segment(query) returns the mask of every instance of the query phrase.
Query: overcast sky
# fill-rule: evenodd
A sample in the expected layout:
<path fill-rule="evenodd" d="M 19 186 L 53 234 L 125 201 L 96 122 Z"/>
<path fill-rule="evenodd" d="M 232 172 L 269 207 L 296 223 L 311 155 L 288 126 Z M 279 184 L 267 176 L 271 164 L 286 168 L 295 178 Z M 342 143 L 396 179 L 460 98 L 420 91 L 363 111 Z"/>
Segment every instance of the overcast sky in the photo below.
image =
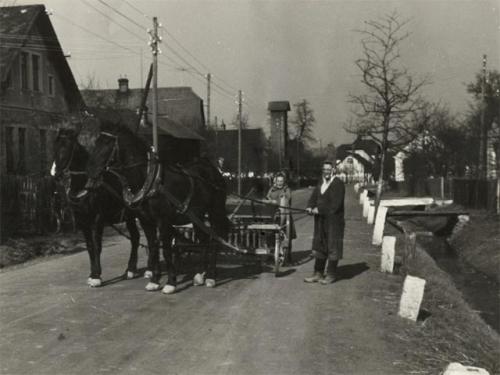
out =
<path fill-rule="evenodd" d="M 374 0 L 278 1 L 221 0 L 217 1 L 182 0 L 67 0 L 46 0 L 44 5 L 53 12 L 51 18 L 64 51 L 71 54 L 69 62 L 78 83 L 85 82 L 92 76 L 98 80 L 101 88 L 116 88 L 119 76 L 129 77 L 131 87 L 140 87 L 145 78 L 150 60 L 147 29 L 151 24 L 150 16 L 157 16 L 162 25 L 161 33 L 163 37 L 159 82 L 159 86 L 191 86 L 200 97 L 206 98 L 206 84 L 201 74 L 212 72 L 214 85 L 211 114 L 229 123 L 237 111 L 236 99 L 237 89 L 243 90 L 245 99 L 244 112 L 248 114 L 252 126 L 266 126 L 268 101 L 287 100 L 293 103 L 305 99 L 310 102 L 317 119 L 315 134 L 324 143 L 333 142 L 337 145 L 353 138 L 342 129 L 351 112 L 347 97 L 363 90 L 354 62 L 361 55 L 360 36 L 354 30 L 364 28 L 364 22 L 397 11 L 403 19 L 411 19 L 407 30 L 413 33 L 402 48 L 403 60 L 411 72 L 418 76 L 430 75 L 433 83 L 424 90 L 427 98 L 449 104 L 452 110 L 462 113 L 467 109 L 468 96 L 464 84 L 471 81 L 481 68 L 483 54 L 488 54 L 488 68 L 500 70 L 500 0 L 441 1 L 419 0 L 379 1 Z M 2 0 L 6 4 L 32 4 L 33 1 Z M 141 63 L 141 48 L 144 56 Z"/>

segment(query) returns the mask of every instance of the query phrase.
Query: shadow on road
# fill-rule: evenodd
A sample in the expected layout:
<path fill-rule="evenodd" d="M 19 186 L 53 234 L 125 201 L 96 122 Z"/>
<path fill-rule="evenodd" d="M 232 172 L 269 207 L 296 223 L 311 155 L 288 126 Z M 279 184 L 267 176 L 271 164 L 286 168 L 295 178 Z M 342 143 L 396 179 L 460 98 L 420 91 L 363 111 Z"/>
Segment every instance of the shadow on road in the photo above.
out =
<path fill-rule="evenodd" d="M 366 262 L 359 262 L 361 263 L 357 263 L 345 265 L 340 265 L 337 270 L 338 281 L 351 279 L 366 271 L 370 268 L 367 264 Z"/>

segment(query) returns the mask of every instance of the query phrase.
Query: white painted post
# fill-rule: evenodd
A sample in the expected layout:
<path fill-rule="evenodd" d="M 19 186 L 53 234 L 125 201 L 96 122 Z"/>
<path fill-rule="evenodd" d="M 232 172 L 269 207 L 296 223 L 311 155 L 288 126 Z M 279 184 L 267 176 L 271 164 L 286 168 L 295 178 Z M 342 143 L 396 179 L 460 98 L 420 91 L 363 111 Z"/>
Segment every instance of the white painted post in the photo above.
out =
<path fill-rule="evenodd" d="M 381 266 L 381 272 L 393 273 L 395 256 L 395 252 L 396 236 L 384 236 L 382 243 Z"/>
<path fill-rule="evenodd" d="M 384 206 L 379 206 L 376 217 L 372 239 L 372 244 L 375 245 L 379 245 L 383 242 L 382 241 L 384 230 L 386 217 L 388 209 L 388 208 Z"/>
<path fill-rule="evenodd" d="M 362 204 L 363 204 L 365 199 L 367 198 L 368 192 L 365 188 L 360 195 L 359 199 L 359 203 Z"/>
<path fill-rule="evenodd" d="M 375 212 L 375 208 L 374 204 L 370 203 L 369 208 L 368 206 L 367 222 L 368 224 L 373 225 L 374 221 Z"/>
<path fill-rule="evenodd" d="M 469 366 L 464 366 L 457 362 L 451 362 L 446 368 L 443 374 L 444 375 L 465 375 L 469 374 L 470 375 L 474 374 L 475 375 L 490 375 L 490 373 L 486 370 L 482 368 Z"/>
<path fill-rule="evenodd" d="M 404 282 L 402 295 L 401 297 L 398 314 L 400 316 L 411 320 L 416 321 L 420 310 L 420 306 L 423 299 L 425 285 L 426 281 L 420 278 L 408 275 L 407 275 Z"/>
<path fill-rule="evenodd" d="M 368 210 L 370 206 L 370 198 L 369 200 L 367 196 L 363 204 L 363 217 L 366 218 L 368 217 Z"/>

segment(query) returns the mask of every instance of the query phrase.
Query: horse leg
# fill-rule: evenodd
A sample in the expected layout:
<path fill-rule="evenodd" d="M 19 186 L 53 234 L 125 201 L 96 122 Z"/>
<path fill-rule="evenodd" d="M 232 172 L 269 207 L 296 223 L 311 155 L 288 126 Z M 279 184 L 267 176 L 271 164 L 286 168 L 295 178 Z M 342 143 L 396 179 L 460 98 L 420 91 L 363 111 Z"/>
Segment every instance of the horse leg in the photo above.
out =
<path fill-rule="evenodd" d="M 82 226 L 82 231 L 85 239 L 87 251 L 89 256 L 90 268 L 90 273 L 87 280 L 87 285 L 91 286 L 90 285 L 91 280 L 95 277 L 96 273 L 95 266 L 95 256 L 93 238 L 92 231 L 90 227 L 86 225 L 87 226 Z"/>
<path fill-rule="evenodd" d="M 102 285 L 101 277 L 100 254 L 99 245 L 97 240 L 98 236 L 97 234 L 98 230 L 95 225 L 91 225 L 83 227 L 83 232 L 85 237 L 90 263 L 90 274 L 87 280 L 87 284 L 91 287 L 98 287 Z"/>
<path fill-rule="evenodd" d="M 163 227 L 161 231 L 162 242 L 163 250 L 163 255 L 166 263 L 167 271 L 167 282 L 162 291 L 165 294 L 171 294 L 175 292 L 177 283 L 177 273 L 175 261 L 174 252 L 172 248 L 172 242 L 173 236 L 172 229 Z"/>
<path fill-rule="evenodd" d="M 208 257 L 208 247 L 203 245 L 202 256 L 202 261 L 203 271 L 195 274 L 193 281 L 193 286 L 200 286 L 205 284 L 205 278 L 207 274 L 208 262 L 209 264 Z M 208 244 L 208 238 L 206 234 L 194 227 L 193 229 L 196 234 L 196 238 L 198 238 L 201 244 Z"/>
<path fill-rule="evenodd" d="M 151 250 L 155 245 L 157 249 L 158 247 L 157 232 L 155 224 L 148 220 L 143 218 L 140 218 L 141 227 L 143 228 L 146 238 L 148 244 L 148 248 L 146 250 L 148 259 L 147 264 L 147 268 L 144 274 L 144 278 L 151 279 L 152 275 L 152 268 L 153 270 L 152 261 Z M 160 250 L 155 250 L 158 251 Z"/>
<path fill-rule="evenodd" d="M 127 268 L 126 273 L 126 279 L 132 279 L 138 276 L 137 266 L 138 256 L 138 249 L 140 237 L 136 222 L 134 217 L 129 217 L 126 221 L 126 225 L 130 236 L 131 246 L 131 250 Z"/>
<path fill-rule="evenodd" d="M 149 248 L 148 265 L 148 269 L 145 274 L 149 272 L 150 274 L 149 278 L 150 280 L 145 288 L 148 291 L 156 291 L 160 289 L 161 270 L 160 266 L 159 247 L 159 242 L 158 240 L 156 226 L 148 225 L 143 226 L 148 243 Z"/>
<path fill-rule="evenodd" d="M 216 283 L 216 263 L 217 247 L 214 243 L 211 236 L 208 242 L 208 254 L 207 258 L 206 273 L 207 276 L 205 282 L 206 287 L 211 287 L 209 288 L 215 287 Z"/>

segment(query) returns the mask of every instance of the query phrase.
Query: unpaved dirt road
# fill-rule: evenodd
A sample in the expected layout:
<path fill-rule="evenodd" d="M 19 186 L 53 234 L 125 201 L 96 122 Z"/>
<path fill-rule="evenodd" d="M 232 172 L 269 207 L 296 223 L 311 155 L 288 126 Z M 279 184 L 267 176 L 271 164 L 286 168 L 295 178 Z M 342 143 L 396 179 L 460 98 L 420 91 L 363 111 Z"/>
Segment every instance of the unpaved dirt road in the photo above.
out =
<path fill-rule="evenodd" d="M 308 217 L 297 222 L 298 239 L 294 241 L 294 255 L 299 264 L 284 270 L 284 276 L 277 278 L 270 271 L 251 264 L 221 264 L 218 287 L 211 289 L 192 286 L 187 277 L 179 292 L 169 296 L 144 291 L 145 279 L 118 280 L 126 265 L 128 254 L 128 242 L 118 237 L 107 244 L 103 252 L 104 279 L 111 282 L 98 289 L 89 289 L 85 283 L 88 272 L 88 260 L 86 252 L 47 260 L 0 273 L 0 374 L 335 374 L 401 374 L 401 349 L 391 345 L 389 316 L 397 310 L 397 291 L 384 292 L 384 276 L 378 272 L 379 250 L 369 245 L 370 228 L 361 218 L 361 210 L 349 186 L 346 198 L 346 224 L 345 257 L 340 264 L 340 281 L 328 286 L 305 284 L 302 279 L 312 272 L 312 262 L 309 257 L 312 232 L 312 219 Z M 310 191 L 302 190 L 294 194 L 294 206 L 304 207 Z M 145 254 L 141 252 L 141 266 L 145 265 Z"/>

